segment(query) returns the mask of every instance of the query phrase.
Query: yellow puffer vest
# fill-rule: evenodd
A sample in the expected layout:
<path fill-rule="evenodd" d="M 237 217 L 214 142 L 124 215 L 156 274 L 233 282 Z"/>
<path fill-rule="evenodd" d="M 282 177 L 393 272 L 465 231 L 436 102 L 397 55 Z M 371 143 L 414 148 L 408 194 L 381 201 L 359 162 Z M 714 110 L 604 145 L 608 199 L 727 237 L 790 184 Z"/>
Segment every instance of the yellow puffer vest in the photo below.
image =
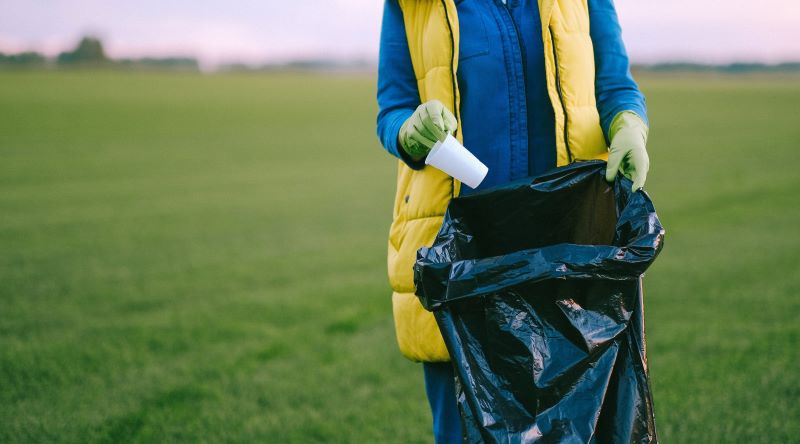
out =
<path fill-rule="evenodd" d="M 440 227 L 450 199 L 458 195 L 461 183 L 431 166 L 414 171 L 399 160 L 397 185 L 388 245 L 388 271 L 393 293 L 392 301 L 397 339 L 401 352 L 413 361 L 442 362 L 450 359 L 433 315 L 423 309 L 414 293 L 413 266 L 418 248 L 431 245 Z M 555 111 L 557 151 L 557 162 L 559 166 L 578 160 L 607 159 L 607 149 L 596 106 L 594 85 L 595 75 L 593 48 L 589 32 L 589 18 L 587 0 L 539 0 L 549 95 Z M 399 0 L 403 13 L 408 44 L 422 102 L 436 99 L 450 107 L 460 122 L 458 85 L 456 79 L 459 42 L 459 24 L 454 0 Z M 462 127 L 454 135 L 462 141 Z"/>

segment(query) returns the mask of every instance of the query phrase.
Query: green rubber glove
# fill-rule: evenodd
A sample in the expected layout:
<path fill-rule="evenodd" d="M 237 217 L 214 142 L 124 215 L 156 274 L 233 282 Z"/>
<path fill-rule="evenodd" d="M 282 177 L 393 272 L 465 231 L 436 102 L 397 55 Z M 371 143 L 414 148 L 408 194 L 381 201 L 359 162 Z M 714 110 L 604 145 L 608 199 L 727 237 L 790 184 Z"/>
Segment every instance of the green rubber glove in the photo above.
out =
<path fill-rule="evenodd" d="M 399 131 L 398 140 L 401 147 L 413 160 L 417 161 L 425 157 L 436 142 L 444 140 L 448 133 L 454 132 L 457 127 L 457 121 L 453 114 L 439 100 L 431 100 L 420 105 L 410 117 L 404 122 Z"/>
<path fill-rule="evenodd" d="M 646 149 L 646 145 L 649 129 L 642 119 L 635 113 L 630 111 L 622 111 L 615 116 L 609 130 L 610 147 L 606 173 L 606 179 L 609 183 L 614 181 L 619 171 L 633 182 L 632 190 L 637 191 L 644 186 L 649 168 L 649 159 Z"/>

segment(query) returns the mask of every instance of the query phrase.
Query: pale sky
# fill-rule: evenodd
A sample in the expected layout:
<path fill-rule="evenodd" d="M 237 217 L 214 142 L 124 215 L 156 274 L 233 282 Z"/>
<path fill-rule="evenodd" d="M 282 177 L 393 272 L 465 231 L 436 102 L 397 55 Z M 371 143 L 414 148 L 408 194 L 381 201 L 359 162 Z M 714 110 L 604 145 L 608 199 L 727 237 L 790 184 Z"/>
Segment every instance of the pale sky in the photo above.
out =
<path fill-rule="evenodd" d="M 227 62 L 238 61 L 254 63 L 302 58 L 328 57 L 376 59 L 383 0 L 126 0 L 0 0 L 0 52 L 13 52 L 32 49 L 51 55 L 72 47 L 83 34 L 101 36 L 111 57 L 166 56 L 195 56 L 208 68 Z M 800 0 L 615 0 L 623 28 L 623 36 L 633 61 L 640 63 L 681 60 L 720 63 L 739 61 L 775 62 L 800 60 Z"/>

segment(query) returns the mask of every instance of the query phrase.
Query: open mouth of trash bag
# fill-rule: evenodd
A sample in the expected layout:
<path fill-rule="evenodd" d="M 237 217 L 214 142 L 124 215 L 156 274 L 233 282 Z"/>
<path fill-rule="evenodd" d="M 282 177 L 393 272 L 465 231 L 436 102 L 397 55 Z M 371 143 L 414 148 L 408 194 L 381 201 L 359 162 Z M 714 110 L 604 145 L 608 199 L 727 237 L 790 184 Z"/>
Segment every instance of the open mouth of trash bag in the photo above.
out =
<path fill-rule="evenodd" d="M 414 270 L 416 292 L 423 306 L 434 313 L 456 369 L 459 405 L 468 442 L 546 442 L 605 443 L 657 442 L 647 366 L 643 316 L 642 275 L 662 249 L 664 232 L 647 193 L 630 191 L 631 181 L 620 176 L 613 185 L 605 182 L 605 161 L 577 162 L 533 178 L 452 200 L 433 246 L 419 250 Z"/>

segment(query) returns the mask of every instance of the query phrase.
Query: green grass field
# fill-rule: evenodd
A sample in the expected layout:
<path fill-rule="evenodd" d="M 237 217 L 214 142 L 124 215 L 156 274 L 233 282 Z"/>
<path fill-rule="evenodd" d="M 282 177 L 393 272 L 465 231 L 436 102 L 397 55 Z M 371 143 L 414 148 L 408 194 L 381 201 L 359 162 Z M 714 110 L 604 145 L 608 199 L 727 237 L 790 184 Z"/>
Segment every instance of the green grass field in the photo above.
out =
<path fill-rule="evenodd" d="M 395 347 L 385 257 L 396 164 L 380 147 L 374 132 L 375 79 L 368 76 L 217 75 L 92 72 L 0 73 L 0 442 L 342 442 L 432 442 L 420 366 L 404 360 Z M 640 77 L 650 107 L 652 168 L 647 187 L 667 230 L 666 247 L 645 278 L 649 361 L 660 436 L 665 443 L 784 443 L 800 441 L 800 172 L 800 77 Z"/>

